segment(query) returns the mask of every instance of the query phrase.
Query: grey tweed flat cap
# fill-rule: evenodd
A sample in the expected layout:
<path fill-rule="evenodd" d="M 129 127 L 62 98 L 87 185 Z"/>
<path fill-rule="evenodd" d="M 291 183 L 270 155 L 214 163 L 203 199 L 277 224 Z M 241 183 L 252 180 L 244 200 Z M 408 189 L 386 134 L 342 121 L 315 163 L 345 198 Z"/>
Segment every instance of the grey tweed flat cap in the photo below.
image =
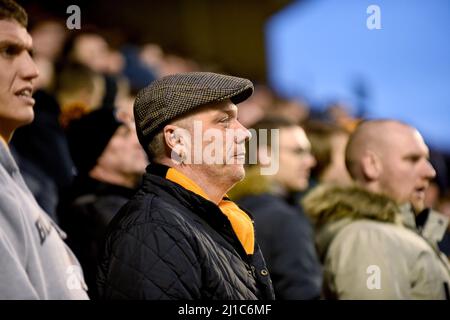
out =
<path fill-rule="evenodd" d="M 148 86 L 140 91 L 137 96 L 134 105 L 134 114 L 136 125 L 137 135 L 142 146 L 146 149 L 153 136 L 165 125 L 173 119 L 187 113 L 192 110 L 200 106 L 228 99 L 237 104 L 245 100 L 252 95 L 254 88 L 252 82 L 246 79 L 225 75 L 207 72 L 190 72 L 170 75 L 154 81 Z"/>

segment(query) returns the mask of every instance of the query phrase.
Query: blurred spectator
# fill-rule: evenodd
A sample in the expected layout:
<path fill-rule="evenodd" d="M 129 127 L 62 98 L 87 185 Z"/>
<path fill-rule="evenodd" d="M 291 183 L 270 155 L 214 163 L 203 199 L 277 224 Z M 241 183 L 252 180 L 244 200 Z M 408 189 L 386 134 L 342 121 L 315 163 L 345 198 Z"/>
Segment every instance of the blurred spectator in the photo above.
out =
<path fill-rule="evenodd" d="M 105 39 L 100 34 L 95 31 L 82 29 L 84 30 L 72 34 L 66 43 L 64 47 L 62 59 L 59 63 L 76 63 L 81 64 L 100 74 L 109 72 L 111 58 L 109 45 Z"/>
<path fill-rule="evenodd" d="M 450 192 L 447 192 L 445 195 L 441 196 L 438 202 L 438 204 L 436 208 L 438 211 L 447 216 L 450 217 Z M 450 228 L 450 223 L 449 226 Z"/>
<path fill-rule="evenodd" d="M 129 81 L 131 89 L 131 92 L 136 93 L 141 89 L 150 84 L 154 80 L 156 79 L 156 76 L 150 68 L 141 60 L 140 55 L 139 49 L 135 46 L 127 45 L 121 50 L 125 58 L 125 65 L 123 73 Z"/>
<path fill-rule="evenodd" d="M 273 93 L 267 86 L 261 85 L 256 85 L 254 94 L 247 100 L 240 104 L 239 109 L 239 120 L 244 126 L 249 127 L 253 126 L 257 122 L 263 119 L 268 111 L 272 108 L 274 101 Z"/>
<path fill-rule="evenodd" d="M 351 184 L 351 178 L 345 165 L 345 150 L 349 135 L 346 131 L 334 124 L 321 121 L 308 121 L 304 126 L 307 136 L 311 142 L 312 152 L 317 162 L 316 166 L 312 170 L 312 178 L 315 183 L 329 183 L 343 185 Z"/>
<path fill-rule="evenodd" d="M 30 32 L 33 39 L 34 47 L 34 59 L 40 72 L 40 75 L 36 83 L 36 88 L 45 90 L 48 94 L 52 91 L 55 79 L 55 64 L 59 58 L 67 35 L 65 27 L 63 23 L 53 19 L 41 21 L 33 26 Z"/>
<path fill-rule="evenodd" d="M 35 24 L 32 28 L 30 32 L 33 39 L 34 45 L 34 54 L 35 56 L 44 58 L 53 63 L 55 63 L 60 56 L 64 45 L 65 40 L 67 36 L 67 30 L 65 25 L 61 22 L 53 19 L 48 19 L 50 20 L 41 21 Z"/>
<path fill-rule="evenodd" d="M 283 117 L 289 119 L 294 122 L 301 124 L 307 120 L 310 113 L 309 107 L 305 101 L 299 99 L 297 100 L 282 99 L 278 99 L 273 106 L 273 107 L 268 110 L 268 116 Z"/>
<path fill-rule="evenodd" d="M 141 48 L 139 56 L 141 61 L 150 69 L 156 78 L 161 78 L 161 72 L 160 70 L 164 61 L 164 53 L 162 49 L 159 45 L 152 43 L 147 43 Z"/>
<path fill-rule="evenodd" d="M 68 232 L 68 243 L 79 259 L 84 271 L 89 290 L 88 292 L 91 298 L 97 298 L 95 279 L 99 255 L 108 224 L 117 212 L 133 195 L 147 164 L 146 156 L 138 141 L 134 125 L 129 116 L 123 118 L 124 122 L 117 119 L 112 109 L 102 108 L 71 122 L 67 130 L 70 147 L 79 174 L 76 178 L 73 186 L 61 205 L 59 210 L 63 227 Z M 121 110 L 121 114 L 126 113 L 126 110 Z"/>
<path fill-rule="evenodd" d="M 425 194 L 425 201 L 426 207 L 432 208 L 436 208 L 436 207 L 438 203 L 441 192 L 439 187 L 434 178 L 430 183 L 430 184 Z"/>
<path fill-rule="evenodd" d="M 100 107 L 105 94 L 105 80 L 101 75 L 80 64 L 72 63 L 64 66 L 59 72 L 56 88 L 56 96 L 61 108 L 61 115 L 60 122 L 63 127 L 67 127 L 70 121 L 90 112 Z"/>
<path fill-rule="evenodd" d="M 350 113 L 350 107 L 343 103 L 339 102 L 335 102 L 330 104 L 326 109 L 325 113 L 326 119 L 334 123 L 343 128 L 348 132 L 352 132 L 356 127 L 359 121 L 359 120 L 353 117 Z"/>
<path fill-rule="evenodd" d="M 346 164 L 352 177 L 360 185 L 347 187 L 333 186 L 319 186 L 304 198 L 305 209 L 314 220 L 318 229 L 317 236 L 318 251 L 324 264 L 324 292 L 326 297 L 338 299 L 449 299 L 450 267 L 447 259 L 437 248 L 437 241 L 446 229 L 446 218 L 431 211 L 419 224 L 419 213 L 424 210 L 425 191 L 430 180 L 435 176 L 435 172 L 428 160 L 428 149 L 420 135 L 414 128 L 396 121 L 385 120 L 363 122 L 353 133 L 349 140 L 346 151 Z"/>
<path fill-rule="evenodd" d="M 181 55 L 170 53 L 165 55 L 159 71 L 160 76 L 162 77 L 179 73 L 198 71 L 200 68 L 198 64 L 193 60 L 181 56 Z"/>
<path fill-rule="evenodd" d="M 447 193 L 441 196 L 436 207 L 436 210 L 441 213 L 448 217 L 450 220 L 450 192 L 447 192 Z M 450 259 L 450 222 L 449 224 L 443 238 L 439 243 L 439 247 L 442 252 L 444 252 Z"/>
<path fill-rule="evenodd" d="M 448 165 L 446 161 L 446 158 L 444 154 L 436 150 L 430 150 L 430 161 L 436 170 L 436 177 L 435 179 L 441 193 L 442 194 L 446 193 L 449 189 L 449 185 L 448 176 L 450 172 Z"/>
<path fill-rule="evenodd" d="M 252 166 L 247 170 L 245 179 L 234 187 L 229 194 L 234 199 L 243 207 L 254 215 L 255 225 L 257 238 L 271 274 L 274 288 L 277 299 L 316 299 L 320 297 L 322 280 L 322 270 L 315 250 L 313 230 L 309 220 L 305 215 L 300 205 L 299 193 L 307 188 L 311 168 L 315 165 L 315 160 L 310 151 L 310 144 L 302 128 L 295 123 L 284 118 L 267 118 L 252 126 L 260 136 L 251 138 L 258 140 L 258 148 L 247 147 L 248 153 L 255 153 L 253 158 L 258 159 L 258 165 Z M 271 167 L 277 161 L 277 171 L 270 175 L 261 175 L 261 166 Z M 267 144 L 261 144 L 261 129 L 267 130 Z M 272 130 L 279 130 L 279 141 L 273 141 Z M 265 155 L 269 156 L 271 164 L 263 162 Z M 277 153 L 275 149 L 279 149 L 279 159 L 276 158 Z"/>
<path fill-rule="evenodd" d="M 118 50 L 110 48 L 108 53 L 107 56 L 107 61 L 106 66 L 104 72 L 106 74 L 116 76 L 121 75 L 125 67 L 125 58 L 122 53 Z"/>
<path fill-rule="evenodd" d="M 433 209 L 442 214 L 450 218 L 450 206 L 447 175 L 448 175 L 448 168 L 443 154 L 435 150 L 430 150 L 430 161 L 435 169 L 436 171 L 436 176 L 430 183 L 430 187 L 426 190 L 425 199 L 426 207 Z M 438 244 L 440 250 L 450 257 L 450 222 L 448 227 L 440 242 Z M 428 214 L 427 209 L 423 214 Z"/>

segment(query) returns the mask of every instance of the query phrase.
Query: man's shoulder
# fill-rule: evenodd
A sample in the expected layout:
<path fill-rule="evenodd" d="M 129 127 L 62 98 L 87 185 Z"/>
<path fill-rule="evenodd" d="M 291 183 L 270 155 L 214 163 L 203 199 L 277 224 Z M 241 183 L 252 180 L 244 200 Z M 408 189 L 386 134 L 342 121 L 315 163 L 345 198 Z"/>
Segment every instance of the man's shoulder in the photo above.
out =
<path fill-rule="evenodd" d="M 176 202 L 171 201 L 157 194 L 153 193 L 138 192 L 135 196 L 122 206 L 112 222 L 115 228 L 128 229 L 138 226 L 149 225 L 163 225 L 175 227 L 179 227 L 187 222 L 187 215 L 188 209 Z"/>
<path fill-rule="evenodd" d="M 238 200 L 237 203 L 244 208 L 249 210 L 251 214 L 258 215 L 269 215 L 273 216 L 288 215 L 292 215 L 296 213 L 295 209 L 290 206 L 284 199 L 278 196 L 267 193 L 262 194 L 246 196 Z"/>
<path fill-rule="evenodd" d="M 350 223 L 340 231 L 336 238 L 337 242 L 349 243 L 347 242 L 352 239 L 360 244 L 371 244 L 380 246 L 384 244 L 390 244 L 402 247 L 408 247 L 426 250 L 427 248 L 427 244 L 419 235 L 399 224 L 391 222 L 384 222 L 367 219 L 360 219 Z"/>
<path fill-rule="evenodd" d="M 354 235 L 358 234 L 362 235 L 367 234 L 378 234 L 382 237 L 393 237 L 401 236 L 408 230 L 401 225 L 390 222 L 385 222 L 376 220 L 366 219 L 356 219 L 343 228 L 342 229 L 339 234 L 342 235 Z"/>
<path fill-rule="evenodd" d="M 18 221 L 24 218 L 31 218 L 27 213 L 28 210 L 24 209 L 28 207 L 33 199 L 29 196 L 19 191 L 26 191 L 12 178 L 0 162 L 0 183 L 1 187 L 0 198 L 0 215 L 11 222 L 12 221 Z M 20 174 L 18 171 L 17 173 L 19 176 Z"/>

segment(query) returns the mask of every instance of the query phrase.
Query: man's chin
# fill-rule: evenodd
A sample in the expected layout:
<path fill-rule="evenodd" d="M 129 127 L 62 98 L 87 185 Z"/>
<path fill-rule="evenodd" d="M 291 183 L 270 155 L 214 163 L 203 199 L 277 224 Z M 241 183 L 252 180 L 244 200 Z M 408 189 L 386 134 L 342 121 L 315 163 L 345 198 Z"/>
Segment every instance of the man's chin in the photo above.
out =
<path fill-rule="evenodd" d="M 29 124 L 33 122 L 35 116 L 34 113 L 33 109 L 31 108 L 30 112 L 27 114 L 22 116 L 17 122 L 18 122 L 18 126 L 16 127 L 21 127 Z"/>
<path fill-rule="evenodd" d="M 309 180 L 305 178 L 306 179 L 299 179 L 295 185 L 293 186 L 291 186 L 292 191 L 299 192 L 303 191 L 307 189 L 309 185 Z"/>
<path fill-rule="evenodd" d="M 412 208 L 416 214 L 418 214 L 423 211 L 426 207 L 424 201 L 414 200 L 415 201 L 411 201 L 411 204 Z"/>
<path fill-rule="evenodd" d="M 11 120 L 9 123 L 11 129 L 12 127 L 13 131 L 14 131 L 19 128 L 28 125 L 33 122 L 34 118 L 34 114 L 33 110 L 30 114 L 22 115 L 19 117 L 14 118 L 16 119 L 11 119 Z"/>
<path fill-rule="evenodd" d="M 233 177 L 236 181 L 237 182 L 242 181 L 245 177 L 245 170 L 243 165 L 241 164 L 233 164 Z"/>

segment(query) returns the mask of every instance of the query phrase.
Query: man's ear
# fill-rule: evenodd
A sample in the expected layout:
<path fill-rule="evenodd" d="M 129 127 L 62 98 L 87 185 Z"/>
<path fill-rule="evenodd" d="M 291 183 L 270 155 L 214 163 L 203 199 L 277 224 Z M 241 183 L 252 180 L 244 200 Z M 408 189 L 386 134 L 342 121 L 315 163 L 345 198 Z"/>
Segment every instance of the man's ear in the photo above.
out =
<path fill-rule="evenodd" d="M 362 158 L 361 164 L 361 168 L 362 172 L 366 178 L 367 179 L 371 181 L 376 180 L 378 179 L 381 174 L 382 170 L 382 166 L 381 161 L 378 155 L 372 151 L 368 150 L 368 152 L 367 150 Z"/>
<path fill-rule="evenodd" d="M 178 145 L 183 144 L 182 139 L 183 141 L 181 134 L 179 134 L 179 127 L 172 125 L 166 125 L 163 129 L 163 133 L 165 142 L 168 147 L 172 150 Z"/>
<path fill-rule="evenodd" d="M 190 146 L 191 142 L 190 132 L 186 129 L 184 129 L 174 125 L 166 125 L 163 130 L 164 139 L 166 144 L 167 151 L 169 151 L 171 159 L 178 164 L 187 163 L 191 160 L 191 150 Z"/>

